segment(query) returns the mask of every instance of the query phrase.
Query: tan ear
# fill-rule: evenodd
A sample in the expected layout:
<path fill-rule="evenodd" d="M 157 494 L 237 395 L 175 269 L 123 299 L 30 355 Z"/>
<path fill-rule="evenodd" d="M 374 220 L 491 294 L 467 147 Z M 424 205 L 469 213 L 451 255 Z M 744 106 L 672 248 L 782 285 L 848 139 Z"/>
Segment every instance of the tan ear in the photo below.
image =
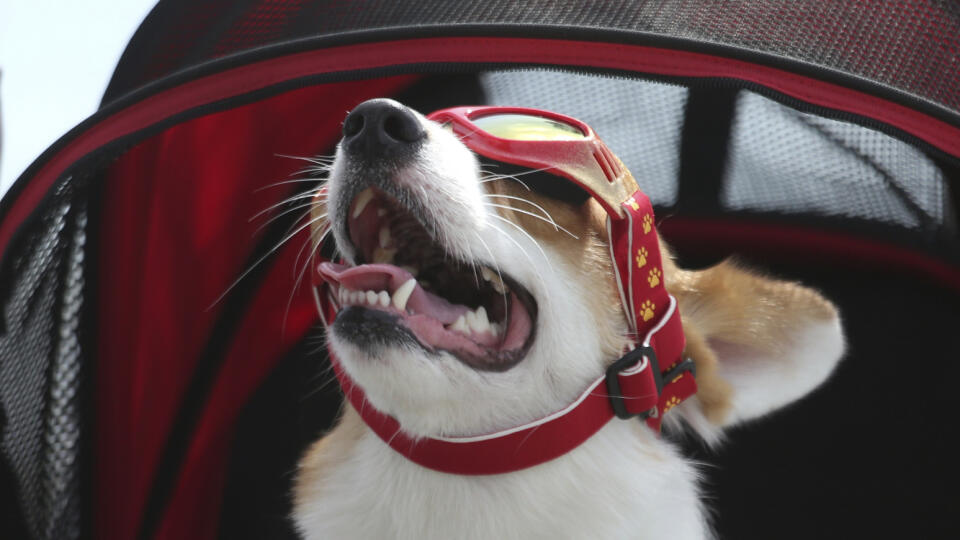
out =
<path fill-rule="evenodd" d="M 762 277 L 727 261 L 705 271 L 672 271 L 667 286 L 677 298 L 687 338 L 687 354 L 695 360 L 698 372 L 698 402 L 706 419 L 717 425 L 728 425 L 766 414 L 802 397 L 818 387 L 831 373 L 844 352 L 844 338 L 837 309 L 816 291 L 795 283 Z"/>

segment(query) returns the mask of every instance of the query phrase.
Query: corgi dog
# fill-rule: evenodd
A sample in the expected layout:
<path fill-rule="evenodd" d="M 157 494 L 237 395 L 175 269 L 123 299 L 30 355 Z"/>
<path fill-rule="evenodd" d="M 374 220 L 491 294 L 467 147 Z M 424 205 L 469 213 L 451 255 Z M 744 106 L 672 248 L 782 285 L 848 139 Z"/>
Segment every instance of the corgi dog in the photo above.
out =
<path fill-rule="evenodd" d="M 550 172 L 531 168 L 517 170 L 478 154 L 464 143 L 471 132 L 428 118 L 396 102 L 380 98 L 361 104 L 348 115 L 324 191 L 314 201 L 315 232 L 332 236 L 343 264 L 321 263 L 317 270 L 336 312 L 327 329 L 327 346 L 351 388 L 344 388 L 348 398 L 362 391 L 363 402 L 347 399 L 337 426 L 309 449 L 301 461 L 295 482 L 293 519 L 303 539 L 335 538 L 472 539 L 590 538 L 701 539 L 712 537 L 708 513 L 699 496 L 697 467 L 646 421 L 612 418 L 570 450 L 516 470 L 460 474 L 423 465 L 398 451 L 393 437 L 402 436 L 414 447 L 424 441 L 470 440 L 551 419 L 582 401 L 585 392 L 632 343 L 633 324 L 611 254 L 610 210 L 595 193 Z M 710 444 L 720 443 L 724 428 L 767 414 L 808 394 L 827 379 L 844 352 L 845 343 L 837 308 L 817 292 L 795 283 L 767 278 L 728 261 L 700 272 L 679 269 L 658 237 L 660 266 L 649 284 L 665 287 L 682 325 L 683 355 L 695 365 L 696 394 L 662 411 L 661 421 L 673 430 L 689 429 Z M 394 436 L 379 435 L 367 417 L 372 409 L 395 424 Z M 547 138 L 563 139 L 560 127 L 549 125 Z M 538 437 L 536 426 L 524 437 Z"/>

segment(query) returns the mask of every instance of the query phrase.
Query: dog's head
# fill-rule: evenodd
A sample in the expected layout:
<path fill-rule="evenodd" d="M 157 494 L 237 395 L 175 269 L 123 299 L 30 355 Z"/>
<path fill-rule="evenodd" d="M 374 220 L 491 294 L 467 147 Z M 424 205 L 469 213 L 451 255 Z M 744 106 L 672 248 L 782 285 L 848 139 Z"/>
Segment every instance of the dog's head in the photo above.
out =
<path fill-rule="evenodd" d="M 325 263 L 318 268 L 340 306 L 327 337 L 344 370 L 364 390 L 371 405 L 397 419 L 404 430 L 415 436 L 475 435 L 522 424 L 564 408 L 586 389 L 624 349 L 629 329 L 615 278 L 607 238 L 607 209 L 580 186 L 557 175 L 480 159 L 451 130 L 391 100 L 371 100 L 349 113 L 324 194 L 317 202 L 318 231 L 328 227 L 344 264 Z M 813 292 L 795 285 L 758 278 L 728 265 L 698 274 L 677 269 L 664 252 L 664 283 L 678 298 L 703 397 L 686 408 L 687 419 L 701 427 L 758 415 L 807 393 L 827 376 L 843 348 L 834 308 Z M 830 359 L 809 362 L 803 349 L 808 332 L 827 334 L 833 339 L 822 353 Z M 763 392 L 750 391 L 754 383 L 764 385 Z"/>

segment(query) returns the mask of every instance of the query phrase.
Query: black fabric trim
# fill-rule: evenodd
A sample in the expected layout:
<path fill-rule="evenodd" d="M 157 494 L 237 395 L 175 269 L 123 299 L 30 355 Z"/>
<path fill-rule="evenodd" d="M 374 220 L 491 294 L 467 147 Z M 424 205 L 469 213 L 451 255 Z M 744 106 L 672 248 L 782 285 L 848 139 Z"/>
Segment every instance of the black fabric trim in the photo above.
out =
<path fill-rule="evenodd" d="M 680 145 L 678 195 L 678 208 L 681 212 L 702 213 L 719 211 L 732 125 L 735 115 L 738 90 L 725 88 L 695 88 L 688 91 Z"/>
<path fill-rule="evenodd" d="M 274 261 L 256 266 L 229 293 L 222 301 L 221 315 L 216 321 L 204 350 L 198 357 L 198 362 L 183 395 L 158 465 L 154 473 L 137 538 L 144 540 L 154 539 L 179 479 L 182 465 L 197 425 L 233 340 L 234 335 L 247 312 L 248 306 L 255 298 L 260 284 L 269 272 Z M 243 267 L 250 268 L 282 239 L 300 217 L 297 212 L 273 222 Z M 298 191 L 305 192 L 314 186 L 309 184 Z"/>

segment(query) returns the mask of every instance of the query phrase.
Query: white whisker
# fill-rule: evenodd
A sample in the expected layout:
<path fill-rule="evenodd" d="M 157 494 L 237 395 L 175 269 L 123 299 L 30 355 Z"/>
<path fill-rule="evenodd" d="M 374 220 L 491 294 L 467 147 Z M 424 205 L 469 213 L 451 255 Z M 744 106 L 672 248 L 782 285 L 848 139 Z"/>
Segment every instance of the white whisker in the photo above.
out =
<path fill-rule="evenodd" d="M 258 212 L 248 219 L 248 222 L 252 221 L 264 214 L 276 208 L 293 202 L 299 200 L 316 197 L 319 191 L 320 190 L 310 190 L 307 192 L 298 194 L 290 197 L 284 200 L 274 204 Z M 326 198 L 322 198 L 321 201 L 325 202 Z"/>
<path fill-rule="evenodd" d="M 310 208 L 314 207 L 316 203 L 314 201 L 310 201 L 293 207 L 273 216 L 268 220 L 259 226 L 255 229 L 254 234 L 255 234 L 268 225 L 280 218 L 295 211 L 300 210 L 306 208 Z M 308 210 L 305 214 L 309 214 Z"/>
<path fill-rule="evenodd" d="M 545 213 L 546 217 L 541 216 L 515 207 L 493 203 L 482 203 L 486 206 L 500 208 L 515 211 L 535 218 L 550 224 L 558 231 L 562 231 L 575 239 L 579 239 L 577 236 L 555 222 L 550 214 L 537 204 L 518 197 L 513 197 L 497 195 L 489 195 L 488 198 L 497 197 L 507 197 L 517 199 L 528 203 L 536 207 Z"/>
<path fill-rule="evenodd" d="M 227 289 L 208 306 L 207 310 L 211 309 L 218 303 L 241 281 L 259 265 L 289 240 L 304 229 L 323 218 L 314 218 L 287 235 L 279 242 L 258 259 L 233 282 L 229 285 Z"/>
<path fill-rule="evenodd" d="M 298 183 L 325 183 L 327 179 L 323 178 L 297 178 L 273 183 L 262 186 L 253 190 L 254 193 L 270 188 L 275 187 L 291 184 Z"/>

